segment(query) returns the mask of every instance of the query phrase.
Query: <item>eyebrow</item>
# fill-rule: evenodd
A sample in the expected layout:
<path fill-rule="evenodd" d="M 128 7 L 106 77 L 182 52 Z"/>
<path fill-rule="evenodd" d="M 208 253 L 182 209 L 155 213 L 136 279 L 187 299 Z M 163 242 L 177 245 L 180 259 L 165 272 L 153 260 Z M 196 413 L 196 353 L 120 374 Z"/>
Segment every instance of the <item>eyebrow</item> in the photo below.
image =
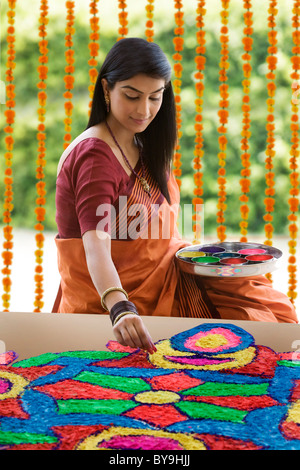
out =
<path fill-rule="evenodd" d="M 138 93 L 143 94 L 145 93 L 129 85 L 125 86 L 120 87 L 123 88 L 125 88 L 130 89 Z M 165 87 L 161 87 L 161 88 L 157 90 L 150 93 L 150 94 L 154 94 L 165 89 Z"/>

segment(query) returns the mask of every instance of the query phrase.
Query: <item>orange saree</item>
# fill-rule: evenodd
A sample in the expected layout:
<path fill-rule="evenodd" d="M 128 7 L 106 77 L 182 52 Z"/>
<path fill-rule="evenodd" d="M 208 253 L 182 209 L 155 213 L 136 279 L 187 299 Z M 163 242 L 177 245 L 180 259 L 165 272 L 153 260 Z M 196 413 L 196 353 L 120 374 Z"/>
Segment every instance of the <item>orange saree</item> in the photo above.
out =
<path fill-rule="evenodd" d="M 161 195 L 148 174 L 147 178 L 150 183 L 152 194 L 151 200 L 141 188 L 140 182 L 136 180 L 127 203 L 118 214 L 117 220 L 110 231 L 122 235 L 122 239 L 111 239 L 111 256 L 119 275 L 123 288 L 127 291 L 129 298 L 136 306 L 141 315 L 180 316 L 218 317 L 218 313 L 210 302 L 205 293 L 200 290 L 192 280 L 188 282 L 191 276 L 180 273 L 174 257 L 177 250 L 188 244 L 180 238 L 177 227 L 179 191 L 175 180 L 171 175 L 168 186 L 171 200 L 171 205 L 164 199 L 159 207 L 155 203 Z M 61 239 L 57 237 L 56 242 L 58 257 L 58 266 L 61 277 L 61 287 L 55 310 L 66 313 L 104 313 L 100 303 L 99 295 L 91 280 L 86 262 L 83 243 L 81 238 Z M 133 217 L 133 206 L 137 212 L 142 213 L 143 207 L 147 216 L 139 219 L 141 223 L 137 224 L 137 217 Z M 193 309 L 189 304 L 193 297 Z M 136 225 L 143 227 L 140 232 Z"/>
<path fill-rule="evenodd" d="M 175 260 L 175 252 L 188 244 L 180 238 L 176 224 L 179 206 L 179 191 L 174 176 L 170 176 L 168 186 L 171 199 L 171 205 L 164 199 L 148 173 L 147 178 L 151 188 L 151 199 L 143 190 L 137 178 L 124 206 L 120 210 L 112 227 L 112 233 L 122 235 L 116 238 L 111 237 L 111 256 L 119 275 L 123 288 L 127 291 L 129 298 L 136 306 L 140 315 L 179 316 L 205 318 L 216 318 L 281 322 L 297 322 L 296 312 L 285 295 L 273 290 L 268 280 L 262 276 L 251 279 L 245 278 L 233 279 L 197 277 L 180 272 Z M 93 284 L 87 266 L 82 238 L 57 238 L 56 242 L 58 257 L 58 267 L 61 277 L 60 289 L 53 311 L 64 313 L 105 313 L 101 306 L 100 297 Z"/>

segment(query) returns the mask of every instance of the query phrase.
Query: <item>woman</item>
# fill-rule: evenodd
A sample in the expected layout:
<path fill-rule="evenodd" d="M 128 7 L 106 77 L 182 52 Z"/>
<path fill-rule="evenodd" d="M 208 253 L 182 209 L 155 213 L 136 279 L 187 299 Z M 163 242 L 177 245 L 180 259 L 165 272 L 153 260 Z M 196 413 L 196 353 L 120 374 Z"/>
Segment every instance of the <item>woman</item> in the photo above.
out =
<path fill-rule="evenodd" d="M 157 45 L 138 38 L 128 38 L 117 42 L 107 56 L 100 71 L 95 88 L 91 114 L 87 128 L 64 152 L 59 163 L 56 194 L 58 235 L 56 239 L 61 280 L 61 294 L 56 312 L 101 313 L 110 312 L 115 336 L 121 344 L 155 351 L 155 346 L 139 315 L 192 316 L 196 317 L 297 322 L 296 316 L 292 306 L 286 297 L 272 290 L 267 280 L 262 277 L 249 281 L 196 278 L 180 272 L 174 260 L 174 253 L 188 243 L 180 239 L 176 226 L 178 212 L 179 192 L 171 170 L 172 158 L 176 140 L 176 127 L 174 97 L 171 84 L 171 69 L 166 57 Z"/>

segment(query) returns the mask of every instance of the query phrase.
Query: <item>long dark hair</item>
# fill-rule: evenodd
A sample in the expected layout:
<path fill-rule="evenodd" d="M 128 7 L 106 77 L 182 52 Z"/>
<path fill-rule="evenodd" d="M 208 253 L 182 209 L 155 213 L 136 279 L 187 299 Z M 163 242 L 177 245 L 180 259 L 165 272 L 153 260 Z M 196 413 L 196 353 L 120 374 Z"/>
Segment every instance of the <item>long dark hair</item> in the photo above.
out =
<path fill-rule="evenodd" d="M 138 38 L 125 38 L 116 42 L 106 57 L 98 76 L 95 87 L 90 117 L 87 127 L 88 128 L 106 120 L 107 112 L 101 80 L 105 77 L 111 90 L 117 82 L 126 80 L 138 74 L 144 74 L 156 78 L 161 78 L 165 80 L 165 89 L 161 106 L 159 111 L 154 119 L 145 130 L 137 136 L 143 148 L 144 159 L 151 175 L 159 186 L 161 191 L 170 203 L 170 199 L 167 184 L 168 173 L 171 169 L 171 164 L 177 136 L 176 127 L 176 116 L 174 95 L 171 83 L 171 67 L 166 56 L 157 44 Z"/>

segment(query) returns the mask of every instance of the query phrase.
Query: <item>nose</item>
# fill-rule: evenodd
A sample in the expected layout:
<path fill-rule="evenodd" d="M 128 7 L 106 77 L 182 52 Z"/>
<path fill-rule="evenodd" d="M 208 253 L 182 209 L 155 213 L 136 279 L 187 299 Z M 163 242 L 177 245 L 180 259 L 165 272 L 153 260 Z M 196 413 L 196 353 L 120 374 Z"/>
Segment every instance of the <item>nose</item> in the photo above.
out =
<path fill-rule="evenodd" d="M 145 97 L 145 98 L 140 99 L 137 104 L 137 112 L 140 116 L 144 117 L 148 117 L 150 114 L 150 104 L 148 98 Z"/>

